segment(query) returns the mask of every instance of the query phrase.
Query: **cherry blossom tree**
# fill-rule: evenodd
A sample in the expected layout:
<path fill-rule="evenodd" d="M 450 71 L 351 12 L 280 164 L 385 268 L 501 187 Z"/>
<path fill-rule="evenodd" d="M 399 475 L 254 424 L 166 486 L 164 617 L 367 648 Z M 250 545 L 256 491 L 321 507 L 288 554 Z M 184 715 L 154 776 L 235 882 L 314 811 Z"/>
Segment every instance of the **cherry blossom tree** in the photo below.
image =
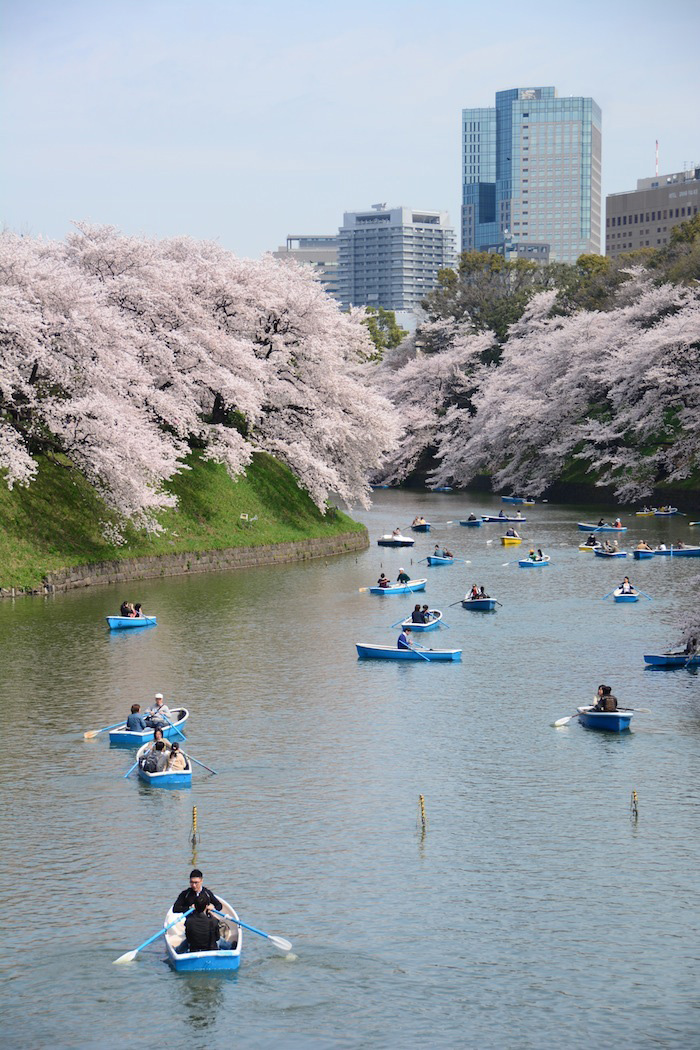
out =
<path fill-rule="evenodd" d="M 64 245 L 5 234 L 0 238 L 0 467 L 9 485 L 30 483 L 37 472 L 33 456 L 38 451 L 62 454 L 92 482 L 113 509 L 148 529 L 158 529 L 156 512 L 175 503 L 163 484 L 183 467 L 193 443 L 235 476 L 245 469 L 255 451 L 266 450 L 286 462 L 321 509 L 332 491 L 347 503 L 368 501 L 367 475 L 395 443 L 399 429 L 396 412 L 385 398 L 364 380 L 361 362 L 373 353 L 368 333 L 357 317 L 343 315 L 309 275 L 267 257 L 261 261 L 240 260 L 216 245 L 184 239 L 153 241 L 122 236 L 114 228 L 79 225 Z"/>

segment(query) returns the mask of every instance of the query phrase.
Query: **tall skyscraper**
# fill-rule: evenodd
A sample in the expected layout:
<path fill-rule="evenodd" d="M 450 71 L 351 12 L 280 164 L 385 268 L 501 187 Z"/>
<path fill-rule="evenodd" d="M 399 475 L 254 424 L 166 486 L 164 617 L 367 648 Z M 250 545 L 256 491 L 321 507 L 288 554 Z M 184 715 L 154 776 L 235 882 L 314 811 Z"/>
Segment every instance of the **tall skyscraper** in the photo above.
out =
<path fill-rule="evenodd" d="M 405 207 L 389 208 L 384 204 L 376 204 L 369 211 L 345 213 L 339 234 L 338 277 L 338 296 L 343 307 L 371 305 L 394 311 L 411 311 L 417 308 L 427 293 L 436 286 L 438 270 L 455 265 L 455 235 L 446 212 L 417 210 Z"/>
<path fill-rule="evenodd" d="M 601 111 L 593 99 L 580 97 L 558 98 L 552 86 L 497 91 L 495 107 L 462 110 L 462 251 L 497 251 L 530 257 L 572 262 L 582 253 L 599 253 L 601 228 Z"/>

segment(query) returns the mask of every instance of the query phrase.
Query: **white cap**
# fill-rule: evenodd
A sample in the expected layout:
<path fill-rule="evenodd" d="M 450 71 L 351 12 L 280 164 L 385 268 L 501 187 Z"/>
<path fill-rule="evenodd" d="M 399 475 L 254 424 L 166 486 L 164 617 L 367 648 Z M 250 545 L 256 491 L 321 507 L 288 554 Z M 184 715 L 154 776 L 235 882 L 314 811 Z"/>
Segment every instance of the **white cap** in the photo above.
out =
<path fill-rule="evenodd" d="M 163 694 L 159 692 L 155 694 L 155 699 L 163 699 Z"/>

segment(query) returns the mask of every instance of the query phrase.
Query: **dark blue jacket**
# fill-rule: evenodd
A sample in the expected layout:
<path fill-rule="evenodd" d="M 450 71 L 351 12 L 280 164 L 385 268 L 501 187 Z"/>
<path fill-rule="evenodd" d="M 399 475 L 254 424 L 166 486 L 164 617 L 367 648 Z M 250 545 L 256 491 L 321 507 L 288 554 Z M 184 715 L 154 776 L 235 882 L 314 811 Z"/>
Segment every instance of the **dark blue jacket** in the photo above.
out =
<path fill-rule="evenodd" d="M 134 713 L 129 715 L 126 721 L 126 729 L 129 731 L 143 731 L 148 728 L 141 714 L 137 713 Z"/>

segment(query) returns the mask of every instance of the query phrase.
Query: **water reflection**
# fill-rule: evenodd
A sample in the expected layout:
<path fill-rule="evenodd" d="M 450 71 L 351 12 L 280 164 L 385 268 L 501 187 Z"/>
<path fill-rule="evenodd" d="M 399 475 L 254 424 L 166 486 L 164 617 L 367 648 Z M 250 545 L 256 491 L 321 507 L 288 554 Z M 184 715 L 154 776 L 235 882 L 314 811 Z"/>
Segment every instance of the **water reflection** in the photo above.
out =
<path fill-rule="evenodd" d="M 238 981 L 238 971 L 229 973 L 188 975 L 178 974 L 181 995 L 180 1001 L 185 1021 L 194 1032 L 198 1033 L 213 1028 L 221 1021 L 220 1014 L 224 1004 L 224 986 Z"/>

